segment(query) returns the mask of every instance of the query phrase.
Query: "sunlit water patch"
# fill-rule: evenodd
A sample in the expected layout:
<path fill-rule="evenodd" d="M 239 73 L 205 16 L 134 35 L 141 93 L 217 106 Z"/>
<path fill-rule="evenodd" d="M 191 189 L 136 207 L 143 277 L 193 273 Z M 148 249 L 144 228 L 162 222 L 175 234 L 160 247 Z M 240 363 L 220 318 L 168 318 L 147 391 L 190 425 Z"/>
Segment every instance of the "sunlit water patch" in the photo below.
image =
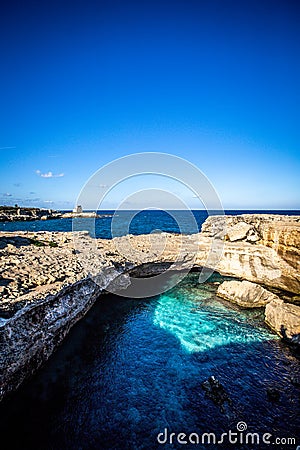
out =
<path fill-rule="evenodd" d="M 276 336 L 264 326 L 262 311 L 242 310 L 217 298 L 215 292 L 221 278 L 215 275 L 206 283 L 200 286 L 197 273 L 192 273 L 168 293 L 149 299 L 132 299 L 108 295 L 102 296 L 89 313 L 73 328 L 61 347 L 33 379 L 0 405 L 0 432 L 9 438 L 9 449 L 35 450 L 128 449 L 183 448 L 178 444 L 163 446 L 157 443 L 157 435 L 167 428 L 170 433 L 214 432 L 218 434 L 236 429 L 237 422 L 244 421 L 251 432 L 270 433 L 275 436 L 297 436 L 299 432 L 299 389 L 300 375 L 298 362 Z M 224 411 L 206 396 L 201 384 L 212 374 L 221 381 L 231 400 Z M 184 446 L 198 449 L 235 448 L 254 450 L 263 446 L 227 446 Z M 276 401 L 269 400 L 266 391 L 271 388 L 281 393 Z"/>
<path fill-rule="evenodd" d="M 210 350 L 217 346 L 223 346 L 233 344 L 249 344 L 256 341 L 261 341 L 269 339 L 274 339 L 274 333 L 272 333 L 263 325 L 258 326 L 258 320 L 253 321 L 254 318 L 262 317 L 261 312 L 245 311 L 241 314 L 237 314 L 236 310 L 225 304 L 215 297 L 214 288 L 211 286 L 216 282 L 216 274 L 205 287 L 197 284 L 197 274 L 191 274 L 189 278 L 189 283 L 194 280 L 194 287 L 186 286 L 183 281 L 181 286 L 161 295 L 154 312 L 154 324 L 159 326 L 168 331 L 178 338 L 184 348 L 190 352 L 202 352 Z"/>

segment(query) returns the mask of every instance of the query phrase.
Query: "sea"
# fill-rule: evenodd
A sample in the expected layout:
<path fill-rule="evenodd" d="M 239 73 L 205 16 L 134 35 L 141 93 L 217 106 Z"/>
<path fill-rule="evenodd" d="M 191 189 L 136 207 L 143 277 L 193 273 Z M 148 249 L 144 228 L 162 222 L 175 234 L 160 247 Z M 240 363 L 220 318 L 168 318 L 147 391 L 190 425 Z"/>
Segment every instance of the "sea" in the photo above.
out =
<path fill-rule="evenodd" d="M 300 366 L 295 354 L 265 325 L 263 309 L 243 309 L 216 296 L 217 287 L 224 279 L 231 279 L 215 273 L 204 283 L 199 283 L 198 272 L 190 272 L 177 286 L 155 297 L 141 299 L 121 297 L 111 294 L 101 295 L 87 314 L 71 330 L 67 337 L 43 367 L 16 391 L 0 403 L 0 430 L 3 449 L 34 450 L 78 450 L 109 449 L 113 450 L 166 449 L 226 449 L 257 450 L 274 448 L 295 450 L 300 443 Z M 185 228 L 177 228 L 171 213 L 146 211 L 135 215 L 129 229 L 132 234 L 148 233 L 158 230 L 173 232 L 193 232 L 185 215 L 180 211 Z M 1 230 L 31 230 L 72 231 L 72 220 L 65 219 L 48 221 L 0 224 Z M 112 216 L 96 219 L 96 237 L 111 238 Z M 207 390 L 207 380 L 213 376 L 219 385 L 216 396 Z M 193 211 L 199 229 L 207 216 L 203 211 Z M 130 212 L 121 212 L 120 224 L 127 223 Z M 271 211 L 275 214 L 298 214 L 298 211 Z M 263 211 L 229 211 L 230 215 Z M 117 232 L 124 233 L 121 224 Z M 113 214 L 110 210 L 100 214 Z"/>
<path fill-rule="evenodd" d="M 4 222 L 0 223 L 0 231 L 61 231 L 63 232 L 75 230 L 88 230 L 92 236 L 98 238 L 111 239 L 112 237 L 130 234 L 137 235 L 151 233 L 156 231 L 181 233 L 188 234 L 199 232 L 208 215 L 207 210 L 178 210 L 174 211 L 152 210 L 137 211 L 123 210 L 121 211 L 103 210 L 96 212 L 102 217 L 95 219 L 56 219 L 44 221 L 8 222 Z M 229 210 L 224 213 L 230 215 L 253 214 L 271 214 L 300 215 L 300 210 Z"/>

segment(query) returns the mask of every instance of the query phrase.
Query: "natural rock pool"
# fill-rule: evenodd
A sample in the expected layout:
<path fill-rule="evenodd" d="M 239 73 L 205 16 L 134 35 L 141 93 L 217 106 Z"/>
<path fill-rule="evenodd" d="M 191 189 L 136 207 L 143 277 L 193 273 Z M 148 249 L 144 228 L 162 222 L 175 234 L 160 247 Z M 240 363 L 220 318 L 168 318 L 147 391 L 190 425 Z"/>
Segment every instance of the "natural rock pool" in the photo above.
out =
<path fill-rule="evenodd" d="M 264 325 L 262 310 L 243 310 L 216 297 L 215 292 L 221 277 L 215 273 L 206 284 L 198 284 L 198 273 L 190 273 L 178 286 L 159 296 L 146 299 L 133 299 L 104 294 L 92 309 L 72 330 L 59 349 L 31 381 L 1 403 L 0 408 L 1 417 L 0 426 L 2 437 L 6 435 L 9 449 L 123 449 L 182 448 L 226 448 L 257 449 L 274 447 L 295 449 L 297 445 L 229 444 L 201 445 L 201 433 L 215 433 L 217 438 L 230 430 L 236 432 L 237 422 L 245 422 L 250 433 L 272 433 L 271 439 L 294 437 L 298 445 L 300 425 L 299 410 L 300 378 L 299 363 L 277 337 Z M 213 375 L 221 382 L 230 400 L 221 407 L 210 398 L 202 387 L 203 381 Z M 157 443 L 157 435 L 167 429 L 169 433 L 200 434 L 200 445 L 169 443 L 164 445 Z"/>

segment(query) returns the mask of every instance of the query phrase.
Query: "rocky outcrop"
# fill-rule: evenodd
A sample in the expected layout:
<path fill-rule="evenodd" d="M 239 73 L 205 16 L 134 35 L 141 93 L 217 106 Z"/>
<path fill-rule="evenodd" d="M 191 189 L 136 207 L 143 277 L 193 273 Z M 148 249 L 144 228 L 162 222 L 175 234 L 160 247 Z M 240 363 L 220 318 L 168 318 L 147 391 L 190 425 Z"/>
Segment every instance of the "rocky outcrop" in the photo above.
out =
<path fill-rule="evenodd" d="M 56 211 L 51 209 L 29 208 L 15 206 L 15 207 L 4 206 L 0 206 L 0 222 L 11 221 L 24 221 L 43 220 L 60 218 L 61 214 Z"/>
<path fill-rule="evenodd" d="M 300 334 L 300 307 L 289 303 L 285 303 L 282 299 L 277 299 L 272 301 L 266 305 L 265 314 L 265 321 L 269 326 L 283 337 L 287 336 L 288 338 L 292 338 Z"/>
<path fill-rule="evenodd" d="M 244 222 L 240 222 L 229 228 L 227 232 L 226 237 L 232 242 L 241 240 L 245 239 L 248 240 L 248 234 L 250 238 L 250 234 L 249 231 L 254 229 L 248 224 Z M 256 234 L 256 240 L 259 240 L 259 238 Z"/>
<path fill-rule="evenodd" d="M 48 293 L 57 293 L 65 286 L 76 282 L 85 277 L 86 275 L 74 252 L 73 237 L 73 233 L 37 232 L 39 233 L 25 232 L 10 233 L 8 232 L 0 232 L 0 294 L 1 298 L 0 305 L 0 317 L 9 317 L 22 307 L 41 298 L 45 298 Z M 81 235 L 85 236 L 86 232 Z M 100 270 L 101 264 L 98 265 Z"/>
<path fill-rule="evenodd" d="M 208 248 L 213 239 L 223 242 L 223 252 L 216 269 L 224 275 L 230 275 L 269 286 L 296 293 L 300 293 L 300 268 L 299 264 L 300 248 L 300 217 L 262 214 L 246 214 L 237 216 L 211 216 L 204 222 L 199 239 L 201 243 L 200 248 Z M 200 264 L 204 262 L 205 254 L 201 259 L 201 251 L 198 256 Z"/>
<path fill-rule="evenodd" d="M 206 236 L 236 241 L 237 240 L 258 243 L 273 248 L 280 254 L 285 255 L 288 249 L 287 260 L 291 260 L 288 255 L 295 252 L 298 256 L 300 253 L 299 245 L 300 237 L 299 233 L 300 221 L 300 216 L 293 216 L 269 214 L 243 214 L 234 216 L 210 216 L 202 226 L 202 234 Z"/>
<path fill-rule="evenodd" d="M 278 296 L 272 293 L 266 289 L 261 286 L 251 282 L 247 281 L 237 281 L 234 280 L 230 281 L 225 281 L 219 285 L 217 292 L 218 296 L 237 304 L 240 306 L 249 308 L 260 307 L 264 306 L 268 303 L 274 300 L 278 300 Z"/>
<path fill-rule="evenodd" d="M 14 206 L 16 207 L 4 206 L 0 206 L 0 222 L 25 221 L 43 220 L 57 219 L 90 218 L 94 218 L 111 217 L 111 214 L 102 214 L 100 215 L 93 211 L 87 212 L 79 211 L 68 212 L 62 213 L 55 210 L 50 209 L 46 209 Z"/>
<path fill-rule="evenodd" d="M 9 392 L 16 389 L 23 381 L 31 375 L 47 360 L 63 339 L 71 328 L 89 309 L 102 291 L 118 275 L 114 269 L 108 269 L 103 271 L 96 284 L 91 278 L 83 280 L 63 289 L 55 295 L 49 295 L 43 300 L 38 300 L 20 310 L 8 320 L 0 320 L 0 343 L 1 347 L 0 360 L 0 400 Z"/>
<path fill-rule="evenodd" d="M 278 255 L 290 265 L 299 271 L 300 267 L 300 222 L 296 224 L 292 221 L 286 221 L 280 222 L 271 222 L 265 225 L 261 232 L 262 237 L 261 244 L 274 249 Z"/>

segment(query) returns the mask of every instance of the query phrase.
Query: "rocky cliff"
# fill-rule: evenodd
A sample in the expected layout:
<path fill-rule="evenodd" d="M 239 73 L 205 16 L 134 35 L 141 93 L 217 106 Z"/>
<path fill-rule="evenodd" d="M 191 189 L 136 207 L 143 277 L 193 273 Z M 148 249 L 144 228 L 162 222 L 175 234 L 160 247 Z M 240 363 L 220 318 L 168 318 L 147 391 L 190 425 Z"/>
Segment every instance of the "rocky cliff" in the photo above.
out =
<path fill-rule="evenodd" d="M 299 263 L 300 243 L 300 216 L 289 216 L 257 214 L 245 214 L 238 216 L 228 216 L 224 217 L 216 216 L 209 217 L 203 225 L 200 237 L 202 247 L 209 246 L 213 238 L 224 242 L 223 253 L 217 268 L 220 273 L 240 278 L 296 293 L 300 293 L 300 267 Z M 199 258 L 199 262 L 203 262 L 203 258 Z"/>

